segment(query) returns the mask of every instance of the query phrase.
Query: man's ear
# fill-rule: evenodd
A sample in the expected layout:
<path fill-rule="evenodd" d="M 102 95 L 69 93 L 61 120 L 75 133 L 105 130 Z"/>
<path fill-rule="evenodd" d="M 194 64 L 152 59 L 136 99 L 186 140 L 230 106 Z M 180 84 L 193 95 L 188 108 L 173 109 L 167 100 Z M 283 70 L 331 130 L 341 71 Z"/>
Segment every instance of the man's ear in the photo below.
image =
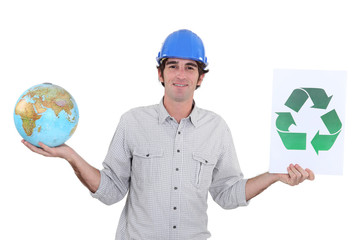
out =
<path fill-rule="evenodd" d="M 164 82 L 161 72 L 160 68 L 158 68 L 158 77 L 159 81 L 163 83 Z"/>
<path fill-rule="evenodd" d="M 205 72 L 204 74 L 202 74 L 199 78 L 197 82 L 197 87 L 200 87 L 205 76 Z"/>

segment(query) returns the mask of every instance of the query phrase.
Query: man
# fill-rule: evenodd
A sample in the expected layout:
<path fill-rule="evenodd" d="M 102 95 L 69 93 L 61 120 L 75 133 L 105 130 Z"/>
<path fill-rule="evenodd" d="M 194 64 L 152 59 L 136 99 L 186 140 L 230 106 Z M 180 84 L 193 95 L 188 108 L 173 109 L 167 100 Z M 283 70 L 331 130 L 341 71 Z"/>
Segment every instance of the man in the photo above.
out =
<path fill-rule="evenodd" d="M 314 175 L 311 170 L 292 165 L 288 166 L 288 174 L 274 174 L 266 173 L 250 179 L 244 179 L 238 163 L 230 131 L 224 120 L 214 113 L 197 107 L 193 99 L 195 89 L 201 86 L 205 75 L 207 63 L 203 43 L 197 35 L 188 30 L 180 30 L 168 35 L 158 55 L 158 76 L 165 89 L 164 98 L 156 105 L 132 109 L 122 116 L 103 164 L 104 169 L 100 171 L 91 166 L 66 144 L 55 148 L 50 148 L 40 143 L 41 148 L 35 147 L 25 141 L 22 142 L 34 152 L 50 157 L 62 157 L 70 163 L 79 179 L 91 192 L 92 196 L 107 204 L 117 203 L 128 193 L 127 200 L 118 225 L 116 239 L 175 239 L 184 240 L 209 238 L 210 234 L 207 229 L 207 197 L 209 191 L 214 201 L 224 208 L 229 209 L 247 205 L 249 200 L 278 180 L 290 185 L 296 185 L 307 179 L 314 180 Z"/>

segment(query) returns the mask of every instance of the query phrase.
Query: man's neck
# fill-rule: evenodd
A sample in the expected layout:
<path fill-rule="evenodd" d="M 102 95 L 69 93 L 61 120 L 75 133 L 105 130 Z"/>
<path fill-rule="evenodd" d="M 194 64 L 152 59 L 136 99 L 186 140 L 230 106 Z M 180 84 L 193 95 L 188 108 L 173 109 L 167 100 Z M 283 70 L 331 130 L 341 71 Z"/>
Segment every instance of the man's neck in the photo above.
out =
<path fill-rule="evenodd" d="M 180 102 L 172 101 L 165 97 L 164 98 L 164 106 L 167 111 L 170 115 L 171 116 L 176 119 L 177 122 L 180 123 L 181 119 L 185 118 L 189 116 L 192 110 L 193 106 L 193 99 L 189 100 L 190 101 Z"/>

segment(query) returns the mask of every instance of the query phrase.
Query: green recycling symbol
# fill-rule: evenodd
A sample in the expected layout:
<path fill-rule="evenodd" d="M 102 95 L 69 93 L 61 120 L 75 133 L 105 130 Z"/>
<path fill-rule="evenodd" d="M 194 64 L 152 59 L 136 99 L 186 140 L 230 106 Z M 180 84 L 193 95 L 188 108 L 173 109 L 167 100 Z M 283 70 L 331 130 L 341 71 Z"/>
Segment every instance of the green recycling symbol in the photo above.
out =
<path fill-rule="evenodd" d="M 333 96 L 328 97 L 324 89 L 318 88 L 296 88 L 290 96 L 284 105 L 296 112 L 300 112 L 299 111 L 308 99 L 309 97 L 314 104 L 311 108 L 322 109 L 326 110 Z M 286 149 L 291 150 L 306 150 L 306 140 L 307 134 L 299 132 L 290 132 L 289 128 L 293 123 L 296 127 L 296 124 L 290 112 L 275 112 L 278 116 L 276 120 L 276 125 L 277 131 Z M 334 109 L 321 116 L 322 121 L 325 125 L 329 133 L 330 134 L 320 134 L 318 130 L 316 134 L 312 139 L 311 143 L 317 155 L 319 154 L 319 151 L 327 151 L 331 149 L 342 129 L 342 124 L 335 110 Z"/>

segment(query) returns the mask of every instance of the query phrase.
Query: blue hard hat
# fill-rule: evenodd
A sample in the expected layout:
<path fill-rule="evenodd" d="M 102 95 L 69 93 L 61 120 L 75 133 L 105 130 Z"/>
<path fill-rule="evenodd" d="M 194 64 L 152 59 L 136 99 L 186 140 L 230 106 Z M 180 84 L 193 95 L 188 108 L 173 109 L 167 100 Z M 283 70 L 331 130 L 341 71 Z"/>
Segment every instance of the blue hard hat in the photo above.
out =
<path fill-rule="evenodd" d="M 169 35 L 165 40 L 159 53 L 156 59 L 159 65 L 160 65 L 162 58 L 177 58 L 188 59 L 198 61 L 204 63 L 207 67 L 207 58 L 205 55 L 205 51 L 204 46 L 202 41 L 196 34 L 189 30 L 184 29 L 173 32 Z"/>

